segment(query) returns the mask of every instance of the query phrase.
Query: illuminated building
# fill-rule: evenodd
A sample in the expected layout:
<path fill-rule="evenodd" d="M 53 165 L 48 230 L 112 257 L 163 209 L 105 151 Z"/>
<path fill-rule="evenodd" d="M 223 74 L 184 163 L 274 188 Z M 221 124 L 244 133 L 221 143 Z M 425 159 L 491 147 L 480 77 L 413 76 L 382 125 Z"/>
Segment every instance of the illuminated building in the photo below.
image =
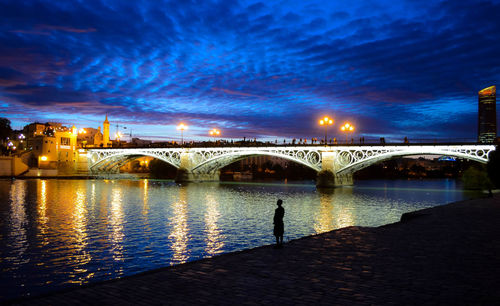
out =
<path fill-rule="evenodd" d="M 31 150 L 31 157 L 30 166 L 37 166 L 43 169 L 53 169 L 64 168 L 73 169 L 78 158 L 76 149 L 77 135 L 77 130 L 75 126 L 71 128 L 65 127 L 58 123 L 47 123 L 43 125 L 37 123 L 33 123 L 24 127 L 24 131 L 26 135 L 28 145 Z"/>
<path fill-rule="evenodd" d="M 78 138 L 77 136 L 78 145 L 83 148 L 102 147 L 107 147 L 111 146 L 111 142 L 109 139 L 109 128 L 110 124 L 106 114 L 105 120 L 103 123 L 103 132 L 100 126 L 96 129 L 91 127 L 81 128 L 78 132 Z"/>
<path fill-rule="evenodd" d="M 103 145 L 104 147 L 108 147 L 112 145 L 111 144 L 109 136 L 109 128 L 110 124 L 108 120 L 107 116 L 106 114 L 105 120 L 103 123 Z"/>
<path fill-rule="evenodd" d="M 99 125 L 98 129 L 87 127 L 79 130 L 77 139 L 78 143 L 79 146 L 84 148 L 91 147 L 103 147 L 103 133 L 101 132 L 101 128 Z"/>
<path fill-rule="evenodd" d="M 481 143 L 493 143 L 495 140 L 497 135 L 496 118 L 496 86 L 490 86 L 478 92 L 478 141 Z"/>

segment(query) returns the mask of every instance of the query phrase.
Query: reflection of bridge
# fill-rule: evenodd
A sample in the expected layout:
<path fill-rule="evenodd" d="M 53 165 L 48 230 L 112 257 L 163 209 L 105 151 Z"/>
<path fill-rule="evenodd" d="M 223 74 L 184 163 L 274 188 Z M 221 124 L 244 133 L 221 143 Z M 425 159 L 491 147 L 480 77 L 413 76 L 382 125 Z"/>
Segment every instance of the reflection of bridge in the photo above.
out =
<path fill-rule="evenodd" d="M 263 155 L 279 157 L 304 165 L 317 171 L 328 170 L 334 172 L 336 185 L 352 184 L 352 174 L 357 171 L 379 162 L 395 157 L 415 155 L 442 155 L 458 157 L 476 161 L 482 163 L 486 163 L 490 152 L 496 149 L 493 145 L 469 144 L 465 145 L 440 144 L 427 145 L 373 145 L 351 146 L 280 146 L 258 147 L 217 147 L 195 148 L 124 148 L 102 149 L 88 149 L 88 155 L 89 169 L 93 172 L 115 172 L 126 163 L 142 156 L 149 156 L 163 161 L 177 168 L 179 181 L 197 181 L 218 180 L 220 169 L 230 164 L 248 157 Z"/>

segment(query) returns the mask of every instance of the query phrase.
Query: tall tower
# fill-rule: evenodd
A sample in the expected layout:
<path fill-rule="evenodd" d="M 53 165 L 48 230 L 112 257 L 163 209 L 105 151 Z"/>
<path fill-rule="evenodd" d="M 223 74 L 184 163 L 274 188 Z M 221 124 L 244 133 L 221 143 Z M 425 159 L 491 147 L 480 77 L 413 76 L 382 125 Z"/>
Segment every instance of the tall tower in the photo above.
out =
<path fill-rule="evenodd" d="M 103 123 L 103 147 L 108 147 L 110 143 L 109 132 L 110 131 L 109 128 L 110 125 L 106 114 L 105 120 Z"/>
<path fill-rule="evenodd" d="M 491 86 L 486 88 L 479 91 L 478 96 L 478 141 L 481 143 L 493 143 L 497 137 L 496 114 L 496 86 Z"/>

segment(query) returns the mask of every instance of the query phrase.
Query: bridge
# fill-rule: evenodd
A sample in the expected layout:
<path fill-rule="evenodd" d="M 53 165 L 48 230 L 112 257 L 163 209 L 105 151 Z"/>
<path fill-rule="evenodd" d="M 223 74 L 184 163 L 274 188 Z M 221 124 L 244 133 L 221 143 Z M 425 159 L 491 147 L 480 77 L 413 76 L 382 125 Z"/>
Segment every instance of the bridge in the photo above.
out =
<path fill-rule="evenodd" d="M 118 172 L 120 167 L 132 160 L 144 156 L 149 156 L 165 162 L 178 169 L 176 180 L 180 182 L 211 181 L 219 181 L 219 170 L 230 164 L 249 157 L 262 155 L 280 157 L 313 169 L 318 172 L 328 170 L 332 172 L 334 176 L 330 185 L 349 185 L 353 183 L 352 175 L 357 171 L 379 162 L 396 157 L 419 155 L 438 155 L 451 156 L 476 161 L 480 163 L 487 163 L 490 152 L 495 150 L 495 145 L 467 144 L 402 144 L 398 145 L 359 145 L 297 146 L 227 147 L 173 148 L 114 148 L 88 149 L 87 156 L 90 173 L 109 173 Z"/>

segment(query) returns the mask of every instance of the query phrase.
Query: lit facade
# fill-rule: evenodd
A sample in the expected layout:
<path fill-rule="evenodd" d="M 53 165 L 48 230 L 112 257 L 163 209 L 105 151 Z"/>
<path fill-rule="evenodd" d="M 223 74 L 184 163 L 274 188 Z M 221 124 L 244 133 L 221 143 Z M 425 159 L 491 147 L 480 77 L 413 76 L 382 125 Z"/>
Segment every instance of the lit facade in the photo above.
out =
<path fill-rule="evenodd" d="M 78 138 L 77 136 L 78 145 L 83 148 L 92 147 L 103 147 L 103 134 L 101 131 L 101 127 L 98 127 L 98 129 L 88 127 L 86 128 L 80 129 L 78 132 Z"/>
<path fill-rule="evenodd" d="M 481 143 L 493 143 L 497 137 L 496 114 L 496 86 L 491 86 L 482 90 L 478 94 L 478 141 Z"/>
<path fill-rule="evenodd" d="M 105 147 L 109 147 L 111 146 L 110 137 L 109 132 L 110 134 L 110 128 L 109 130 L 110 124 L 106 114 L 105 120 L 103 123 L 103 146 Z"/>
<path fill-rule="evenodd" d="M 27 126 L 23 129 L 27 132 L 27 141 L 32 153 L 32 160 L 34 160 L 34 164 L 43 169 L 55 169 L 64 168 L 73 169 L 78 159 L 77 148 L 77 132 L 76 127 L 69 128 L 62 126 L 59 124 L 49 123 L 42 125 L 35 123 Z M 42 131 L 41 125 L 44 127 Z"/>

